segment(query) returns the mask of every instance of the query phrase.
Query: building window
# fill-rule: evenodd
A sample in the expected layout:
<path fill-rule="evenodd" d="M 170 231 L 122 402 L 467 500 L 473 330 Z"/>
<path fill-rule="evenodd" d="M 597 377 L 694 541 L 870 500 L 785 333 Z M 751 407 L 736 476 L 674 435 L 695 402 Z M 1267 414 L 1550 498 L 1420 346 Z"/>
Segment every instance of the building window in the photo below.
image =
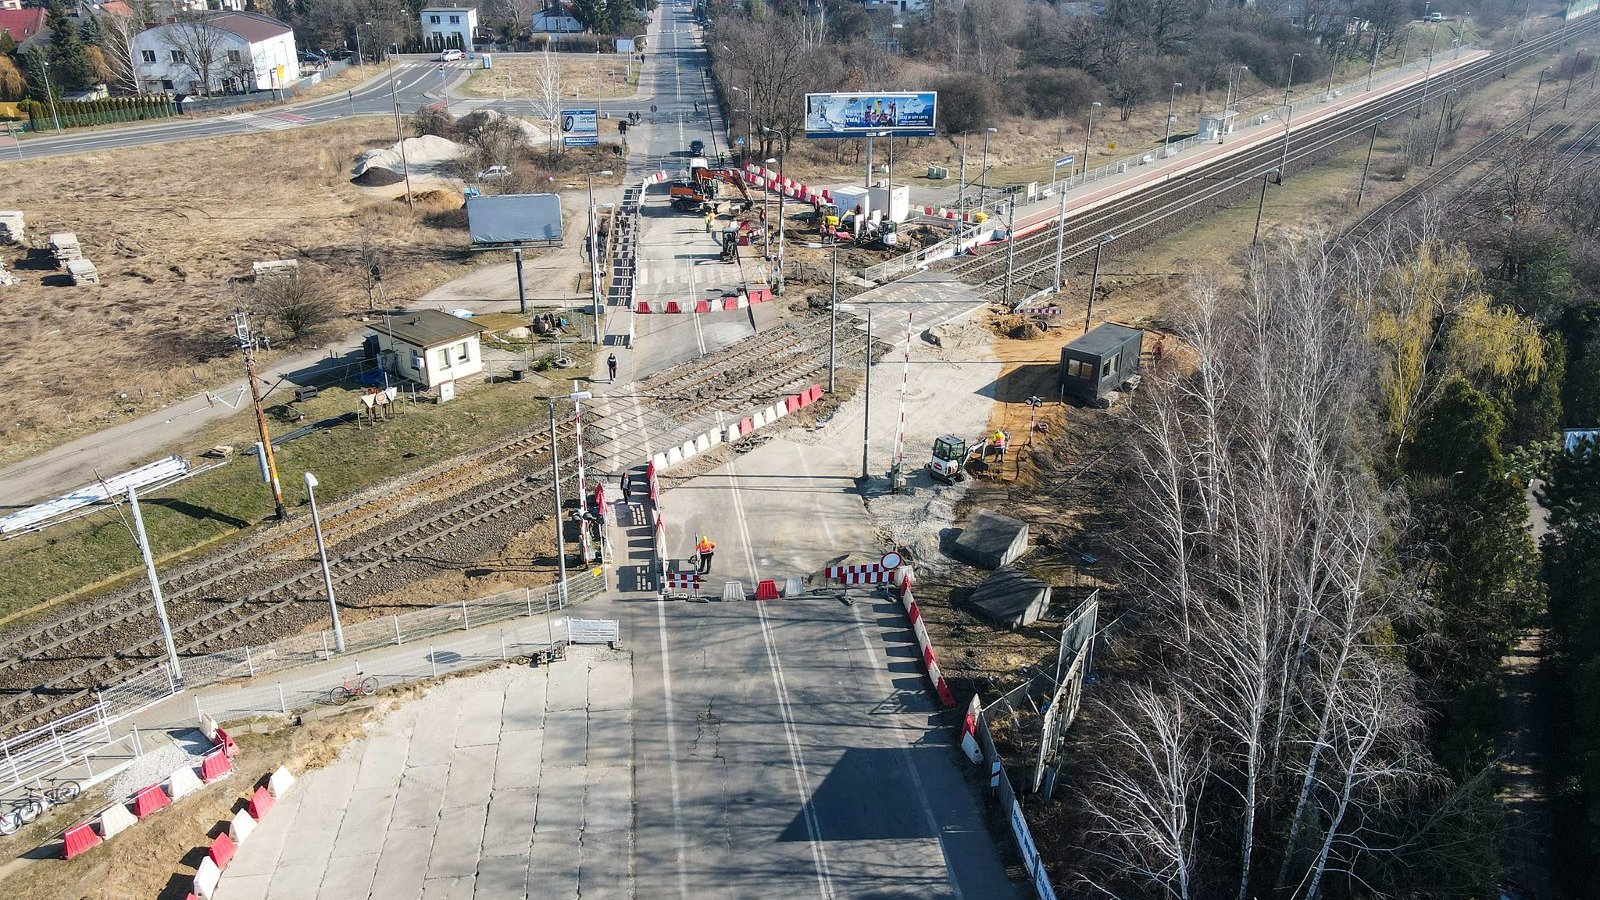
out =
<path fill-rule="evenodd" d="M 145 63 L 155 63 L 157 60 L 157 53 L 152 50 L 143 50 L 141 53 L 142 61 Z"/>
<path fill-rule="evenodd" d="M 439 351 L 439 365 L 441 369 L 448 369 L 452 367 L 451 355 L 449 348 L 444 348 Z"/>
<path fill-rule="evenodd" d="M 228 58 L 230 62 L 235 63 L 241 62 L 242 58 L 240 51 L 236 50 L 228 50 Z"/>
<path fill-rule="evenodd" d="M 410 368 L 415 371 L 421 372 L 423 368 L 424 357 L 414 349 L 410 351 Z"/>
<path fill-rule="evenodd" d="M 460 15 L 450 15 L 450 24 L 460 24 Z"/>
<path fill-rule="evenodd" d="M 175 87 L 173 80 L 168 79 L 164 79 L 160 82 L 163 90 L 173 91 Z"/>
<path fill-rule="evenodd" d="M 429 18 L 431 24 L 439 24 L 441 21 L 441 17 L 437 15 L 431 15 Z"/>
<path fill-rule="evenodd" d="M 470 350 L 470 346 L 468 342 L 463 342 L 457 346 L 457 360 L 461 362 L 470 362 L 471 358 Z"/>
<path fill-rule="evenodd" d="M 1078 360 L 1069 360 L 1067 366 L 1067 372 L 1070 377 L 1087 380 L 1092 379 L 1093 375 L 1093 368 L 1091 364 Z"/>
<path fill-rule="evenodd" d="M 1114 356 L 1105 360 L 1102 366 L 1101 373 L 1102 378 L 1109 376 L 1117 371 L 1117 357 Z"/>
<path fill-rule="evenodd" d="M 185 51 L 173 48 L 170 52 L 172 62 L 183 63 L 185 60 Z"/>

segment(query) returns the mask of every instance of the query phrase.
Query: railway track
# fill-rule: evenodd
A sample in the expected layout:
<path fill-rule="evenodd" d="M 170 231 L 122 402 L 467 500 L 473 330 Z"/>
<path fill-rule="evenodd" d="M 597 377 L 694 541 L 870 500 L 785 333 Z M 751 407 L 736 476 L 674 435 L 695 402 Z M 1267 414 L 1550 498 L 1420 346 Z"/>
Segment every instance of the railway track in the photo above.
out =
<path fill-rule="evenodd" d="M 330 566 L 342 605 L 359 604 L 445 565 L 464 565 L 552 513 L 548 432 L 534 428 L 336 506 L 324 522 L 330 541 Z M 163 574 L 163 586 L 179 656 L 208 653 L 296 633 L 326 615 L 320 575 L 307 523 L 279 527 Z M 94 689 L 161 666 L 164 652 L 148 590 L 132 588 L 113 592 L 7 640 L 0 647 L 0 733 L 13 733 L 87 703 Z M 788 323 L 735 344 L 724 351 L 653 376 L 640 385 L 648 411 L 647 429 L 668 428 L 686 415 L 742 412 L 815 380 L 826 369 L 827 325 L 821 320 Z M 617 452 L 606 444 L 634 439 L 636 424 L 628 416 L 592 415 L 585 418 L 589 460 Z M 865 339 L 852 329 L 841 329 L 841 348 L 859 352 Z M 557 427 L 565 447 L 571 436 L 570 424 Z"/>
<path fill-rule="evenodd" d="M 1089 256 L 1108 234 L 1120 241 L 1134 237 L 1145 241 L 1201 218 L 1203 214 L 1230 202 L 1234 195 L 1258 187 L 1258 180 L 1281 167 L 1291 172 L 1334 153 L 1348 143 L 1365 137 L 1377 121 L 1419 111 L 1426 100 L 1441 97 L 1448 86 L 1466 87 L 1498 77 L 1507 66 L 1517 66 L 1595 29 L 1596 23 L 1590 21 L 1564 36 L 1557 32 L 1466 65 L 1425 84 L 1412 85 L 1382 99 L 1291 131 L 1286 155 L 1279 139 L 1212 162 L 1190 173 L 1156 182 L 1124 200 L 1066 218 L 1062 262 Z M 1051 285 L 1056 259 L 1056 228 L 1047 227 L 1016 241 L 1010 291 L 1006 292 L 1006 248 L 1002 246 L 976 256 L 960 257 L 941 266 L 974 286 L 985 299 L 997 302 L 1007 295 L 1012 303 Z M 1545 111 L 1559 104 L 1559 97 L 1554 97 L 1539 108 Z"/>

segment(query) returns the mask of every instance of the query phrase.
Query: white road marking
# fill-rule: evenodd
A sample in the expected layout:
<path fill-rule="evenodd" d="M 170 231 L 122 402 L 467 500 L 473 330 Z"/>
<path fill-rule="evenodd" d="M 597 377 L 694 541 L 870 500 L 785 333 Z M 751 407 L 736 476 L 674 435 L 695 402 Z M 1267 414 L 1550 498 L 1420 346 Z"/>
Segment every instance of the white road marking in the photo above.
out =
<path fill-rule="evenodd" d="M 664 702 L 669 760 L 669 771 L 673 825 L 676 844 L 676 862 L 679 897 L 688 898 L 686 874 L 686 846 L 684 841 L 677 762 L 674 715 L 668 641 L 666 626 L 665 603 L 657 603 L 658 629 L 660 639 Z"/>
<path fill-rule="evenodd" d="M 903 734 L 899 729 L 894 729 L 897 748 L 913 783 L 917 800 L 929 831 L 935 836 L 946 868 L 947 879 L 956 900 L 960 900 L 963 896 L 954 873 L 951 860 L 940 837 L 941 832 L 937 820 L 931 808 L 927 793 L 918 773 Z M 855 606 L 851 603 L 850 611 L 867 656 L 877 684 L 886 696 L 893 694 L 894 690 L 885 673 L 885 665 L 881 664 Z"/>
<path fill-rule="evenodd" d="M 834 896 L 825 848 L 822 842 L 822 832 L 812 799 L 812 792 L 801 746 L 798 739 L 781 664 L 763 602 L 755 601 L 756 608 L 775 689 L 778 696 L 780 711 L 807 830 L 820 893 L 825 900 Z M 747 522 L 738 488 L 735 464 L 729 462 L 728 475 L 736 521 L 743 541 L 746 560 L 752 577 L 759 579 Z M 717 418 L 720 426 L 723 417 L 719 414 Z"/>

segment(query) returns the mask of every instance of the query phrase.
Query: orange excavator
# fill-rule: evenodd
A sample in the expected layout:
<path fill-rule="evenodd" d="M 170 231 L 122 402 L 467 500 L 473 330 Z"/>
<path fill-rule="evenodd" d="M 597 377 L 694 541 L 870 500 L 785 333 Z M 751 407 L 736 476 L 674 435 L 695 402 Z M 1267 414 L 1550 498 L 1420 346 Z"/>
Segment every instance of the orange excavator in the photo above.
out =
<path fill-rule="evenodd" d="M 688 180 L 673 183 L 669 189 L 670 202 L 678 209 L 690 212 L 699 212 L 704 210 L 707 203 L 715 201 L 717 192 L 716 183 L 722 181 L 733 185 L 742 198 L 745 210 L 751 207 L 753 201 L 739 171 L 735 169 L 715 169 L 705 165 L 703 160 L 696 160 L 691 166 Z"/>

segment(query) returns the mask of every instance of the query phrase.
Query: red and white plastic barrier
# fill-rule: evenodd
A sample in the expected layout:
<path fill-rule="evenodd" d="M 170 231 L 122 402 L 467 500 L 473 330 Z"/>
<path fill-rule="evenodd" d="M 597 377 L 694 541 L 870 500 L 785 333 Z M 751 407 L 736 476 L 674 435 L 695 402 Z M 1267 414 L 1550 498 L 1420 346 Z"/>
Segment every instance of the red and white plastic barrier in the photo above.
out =
<path fill-rule="evenodd" d="M 654 455 L 649 464 L 651 471 L 659 471 L 681 463 L 722 443 L 733 443 L 756 429 L 773 423 L 791 413 L 810 405 L 821 397 L 823 392 L 821 386 L 815 384 L 804 390 L 751 413 L 751 415 L 734 420 L 725 426 L 714 429 Z"/>
<path fill-rule="evenodd" d="M 706 314 L 717 311 L 732 311 L 746 308 L 750 305 L 770 301 L 774 295 L 769 287 L 756 287 L 725 294 L 715 300 L 710 298 L 650 300 L 641 298 L 635 301 L 633 310 L 636 315 L 675 314 Z"/>
<path fill-rule="evenodd" d="M 217 890 L 223 872 L 234 857 L 238 848 L 253 832 L 260 819 L 292 788 L 296 779 L 285 767 L 279 766 L 267 779 L 265 783 L 256 787 L 245 810 L 239 810 L 230 820 L 228 829 L 213 840 L 207 850 L 207 855 L 197 867 L 193 882 L 193 895 L 205 900 L 211 900 Z"/>
<path fill-rule="evenodd" d="M 914 598 L 912 589 L 913 575 L 910 566 L 902 566 L 894 572 L 894 582 L 898 590 L 900 601 L 911 621 L 918 643 L 923 663 L 930 681 L 941 704 L 947 707 L 954 705 L 954 696 L 939 668 L 936 655 L 922 618 L 921 609 Z"/>
<path fill-rule="evenodd" d="M 699 574 L 691 572 L 669 572 L 666 576 L 666 589 L 671 590 L 686 590 L 698 593 L 702 584 L 702 578 Z"/>

